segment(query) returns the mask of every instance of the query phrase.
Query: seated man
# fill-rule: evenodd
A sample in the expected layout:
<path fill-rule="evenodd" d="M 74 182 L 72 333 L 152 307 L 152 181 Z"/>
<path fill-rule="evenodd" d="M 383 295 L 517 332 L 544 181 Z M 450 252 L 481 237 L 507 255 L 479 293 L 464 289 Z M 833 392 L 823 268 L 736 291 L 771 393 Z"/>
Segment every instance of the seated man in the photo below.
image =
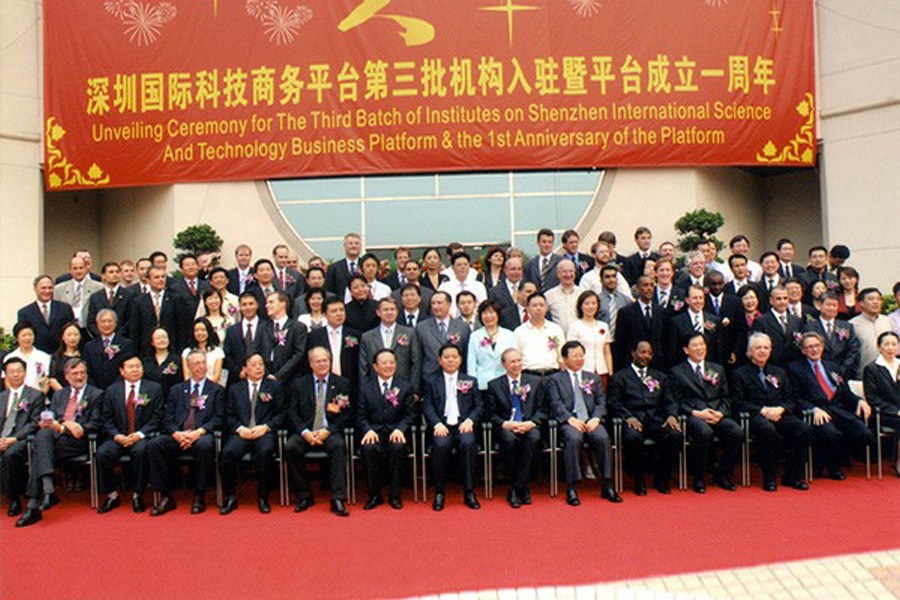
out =
<path fill-rule="evenodd" d="M 237 509 L 236 486 L 239 464 L 245 453 L 250 452 L 257 469 L 258 478 L 258 508 L 261 513 L 268 514 L 271 510 L 268 500 L 271 484 L 271 475 L 274 471 L 277 431 L 283 422 L 284 404 L 282 386 L 266 377 L 265 361 L 259 353 L 251 353 L 243 363 L 243 380 L 228 388 L 224 413 L 225 429 L 228 435 L 220 455 L 220 473 L 225 499 L 219 514 L 226 515 Z"/>
<path fill-rule="evenodd" d="M 160 385 L 143 378 L 143 364 L 135 354 L 122 354 L 119 371 L 121 379 L 106 389 L 103 396 L 100 422 L 107 439 L 98 449 L 95 456 L 100 492 L 108 495 L 97 511 L 102 515 L 120 506 L 120 499 L 115 485 L 114 468 L 122 456 L 129 455 L 134 482 L 132 504 L 134 512 L 142 513 L 146 507 L 143 496 L 147 483 L 147 460 L 148 436 L 158 431 L 164 410 L 164 400 Z"/>
<path fill-rule="evenodd" d="M 26 438 L 38 430 L 38 418 L 43 408 L 43 398 L 40 391 L 25 385 L 26 367 L 25 361 L 18 357 L 11 357 L 4 363 L 3 368 L 7 388 L 0 393 L 0 462 L 0 487 L 9 500 L 8 516 L 18 516 L 22 511 L 20 496 L 25 492 L 28 478 L 27 464 L 28 456 Z"/>
<path fill-rule="evenodd" d="M 821 311 L 819 317 L 806 323 L 802 332 L 816 332 L 824 338 L 824 346 L 823 359 L 839 364 L 839 374 L 846 379 L 853 379 L 860 370 L 860 343 L 856 336 L 854 328 L 850 323 L 836 318 L 839 310 L 839 299 L 833 292 L 826 292 L 821 299 Z"/>
<path fill-rule="evenodd" d="M 102 394 L 101 390 L 87 384 L 87 370 L 84 361 L 73 357 L 65 364 L 65 376 L 68 386 L 56 391 L 47 410 L 53 413 L 52 419 L 41 419 L 38 424 L 40 428 L 35 434 L 27 492 L 29 500 L 27 508 L 16 524 L 17 528 L 32 525 L 42 519 L 42 513 L 58 503 L 59 499 L 55 492 L 53 477 L 55 460 L 88 454 L 88 438 L 86 434 L 94 432 Z"/>
<path fill-rule="evenodd" d="M 595 454 L 603 479 L 601 497 L 615 503 L 623 501 L 614 488 L 612 477 L 612 450 L 610 438 L 602 422 L 607 414 L 604 391 L 600 376 L 583 370 L 584 362 L 584 348 L 580 342 L 572 341 L 563 345 L 561 351 L 565 369 L 549 377 L 546 381 L 548 399 L 552 414 L 559 421 L 563 439 L 563 458 L 567 489 L 566 502 L 571 506 L 579 506 L 580 502 L 575 485 L 581 478 L 580 459 L 583 442 L 587 442 Z"/>
<path fill-rule="evenodd" d="M 723 447 L 723 454 L 714 476 L 714 483 L 721 488 L 731 492 L 737 489 L 731 480 L 734 464 L 743 439 L 742 428 L 731 417 L 731 400 L 723 366 L 707 361 L 707 348 L 703 333 L 696 332 L 684 341 L 683 350 L 688 359 L 672 368 L 670 380 L 673 399 L 681 412 L 687 416 L 687 434 L 693 448 L 693 490 L 698 493 L 706 493 L 705 477 L 708 467 L 713 437 L 718 437 Z"/>
<path fill-rule="evenodd" d="M 779 447 L 784 447 L 786 464 L 783 480 L 784 485 L 800 490 L 807 490 L 808 486 L 803 477 L 811 436 L 811 427 L 793 414 L 796 410 L 791 391 L 789 379 L 785 370 L 768 363 L 772 352 L 771 341 L 767 335 L 762 333 L 753 333 L 749 339 L 747 352 L 750 362 L 734 371 L 732 375 L 732 387 L 735 409 L 750 414 L 750 435 L 760 449 L 763 477 L 763 489 L 768 492 L 776 491 L 776 471 Z"/>
<path fill-rule="evenodd" d="M 528 483 L 534 457 L 537 453 L 540 440 L 540 426 L 544 418 L 544 387 L 539 377 L 522 372 L 522 353 L 513 347 L 502 352 L 501 361 L 506 373 L 488 383 L 486 403 L 490 410 L 490 418 L 494 425 L 499 439 L 501 458 L 506 466 L 510 485 L 507 498 L 511 508 L 519 508 L 523 504 L 532 504 Z"/>
<path fill-rule="evenodd" d="M 357 418 L 359 430 L 363 433 L 361 441 L 362 456 L 365 467 L 368 495 L 364 510 L 371 510 L 384 502 L 381 493 L 381 469 L 385 462 L 389 473 L 389 505 L 396 510 L 402 508 L 400 493 L 400 468 L 402 459 L 407 455 L 407 436 L 415 417 L 412 388 L 397 372 L 397 362 L 395 352 L 389 348 L 381 348 L 375 352 L 373 362 L 374 376 L 363 384 L 360 391 Z"/>
<path fill-rule="evenodd" d="M 425 420 L 433 436 L 432 456 L 436 493 L 433 505 L 435 511 L 443 510 L 445 502 L 445 492 L 452 446 L 456 445 L 461 463 L 464 486 L 464 502 L 467 507 L 478 510 L 480 506 L 474 491 L 474 473 L 477 450 L 475 428 L 479 425 L 482 413 L 482 404 L 476 379 L 461 372 L 462 354 L 458 345 L 447 342 L 438 351 L 440 370 L 438 374 L 424 381 L 422 385 L 422 409 Z M 439 292 L 434 295 L 436 299 L 443 293 Z"/>
<path fill-rule="evenodd" d="M 678 410 L 670 395 L 667 376 L 652 367 L 653 349 L 649 341 L 642 340 L 633 344 L 631 351 L 632 360 L 631 367 L 619 371 L 610 379 L 608 400 L 610 414 L 625 421 L 622 434 L 626 465 L 634 480 L 635 493 L 639 496 L 646 495 L 647 489 L 644 477 L 646 460 L 644 441 L 647 437 L 657 443 L 656 465 L 653 477 L 654 488 L 661 494 L 670 494 L 669 483 L 682 440 L 681 428 L 677 418 Z"/>
<path fill-rule="evenodd" d="M 298 501 L 294 512 L 303 512 L 314 505 L 313 493 L 305 476 L 305 455 L 312 450 L 322 450 L 328 454 L 331 479 L 331 512 L 341 517 L 350 516 L 344 504 L 347 500 L 344 430 L 351 418 L 351 386 L 349 380 L 332 372 L 332 352 L 325 346 L 314 346 L 307 352 L 311 373 L 297 380 L 291 388 L 291 400 L 287 415 L 287 424 L 290 435 L 285 447 L 285 454 L 291 486 L 295 492 Z"/>
<path fill-rule="evenodd" d="M 205 511 L 205 494 L 211 483 L 210 476 L 214 473 L 215 459 L 215 447 L 213 431 L 221 429 L 225 391 L 223 387 L 207 379 L 208 366 L 206 354 L 203 350 L 195 349 L 189 352 L 186 360 L 189 377 L 185 382 L 170 389 L 165 408 L 165 412 L 159 436 L 150 441 L 148 451 L 151 484 L 154 490 L 161 494 L 160 503 L 152 508 L 151 516 L 158 516 L 176 508 L 171 492 L 172 467 L 181 452 L 193 456 L 194 496 L 190 514 L 199 514 Z"/>
<path fill-rule="evenodd" d="M 851 445 L 861 448 L 874 444 L 875 438 L 866 424 L 871 414 L 871 408 L 865 400 L 856 398 L 849 389 L 847 383 L 839 374 L 839 365 L 823 359 L 824 343 L 822 336 L 814 332 L 806 332 L 801 339 L 801 350 L 805 358 L 791 363 L 788 367 L 794 401 L 803 410 L 813 409 L 814 467 L 818 470 L 824 465 L 832 479 L 844 481 L 845 475 L 840 467 L 843 460 L 841 445 L 842 436 L 848 438 Z"/>

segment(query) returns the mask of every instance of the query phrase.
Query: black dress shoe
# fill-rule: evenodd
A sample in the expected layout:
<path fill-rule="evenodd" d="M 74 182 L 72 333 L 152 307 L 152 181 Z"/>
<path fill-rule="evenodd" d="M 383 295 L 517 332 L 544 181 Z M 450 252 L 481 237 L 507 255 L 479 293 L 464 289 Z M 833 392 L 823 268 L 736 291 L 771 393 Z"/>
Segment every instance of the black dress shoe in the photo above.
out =
<path fill-rule="evenodd" d="M 646 484 L 642 482 L 637 482 L 639 483 L 635 483 L 634 491 L 637 496 L 647 496 L 647 489 Z"/>
<path fill-rule="evenodd" d="M 525 487 L 520 490 L 520 497 L 523 505 L 532 505 L 532 498 L 528 487 Z"/>
<path fill-rule="evenodd" d="M 9 501 L 9 506 L 7 514 L 9 517 L 13 517 L 17 516 L 22 513 L 22 507 L 21 500 L 17 497 L 12 497 Z"/>
<path fill-rule="evenodd" d="M 511 488 L 508 493 L 507 500 L 509 504 L 512 508 L 517 509 L 521 507 L 522 503 L 521 499 L 515 489 Z"/>
<path fill-rule="evenodd" d="M 793 480 L 789 479 L 784 479 L 782 483 L 784 486 L 792 488 L 801 491 L 805 491 L 809 490 L 809 486 L 807 482 L 800 479 L 795 479 Z"/>
<path fill-rule="evenodd" d="M 672 494 L 669 485 L 666 483 L 662 482 L 654 484 L 654 488 L 658 493 L 666 495 Z"/>
<path fill-rule="evenodd" d="M 402 501 L 399 497 L 395 498 L 390 498 L 388 503 L 391 508 L 397 510 L 402 509 L 403 505 Z"/>
<path fill-rule="evenodd" d="M 695 479 L 692 486 L 695 493 L 704 494 L 706 493 L 706 487 L 705 482 L 701 479 Z"/>
<path fill-rule="evenodd" d="M 176 504 L 173 497 L 169 496 L 164 496 L 159 503 L 151 509 L 150 516 L 160 516 L 176 508 Z"/>
<path fill-rule="evenodd" d="M 832 480 L 842 481 L 846 479 L 844 472 L 839 468 L 834 469 L 829 469 L 829 478 L 834 479 Z"/>
<path fill-rule="evenodd" d="M 472 491 L 468 491 L 464 493 L 464 503 L 469 509 L 477 510 L 481 508 L 480 504 L 477 499 L 475 493 Z"/>
<path fill-rule="evenodd" d="M 205 512 L 206 505 L 204 496 L 200 494 L 195 494 L 194 498 L 192 503 L 191 514 L 200 514 Z"/>
<path fill-rule="evenodd" d="M 581 503 L 576 490 L 574 487 L 567 489 L 566 496 L 566 501 L 568 505 L 573 506 L 579 506 Z"/>
<path fill-rule="evenodd" d="M 373 510 L 378 506 L 384 503 L 383 497 L 379 494 L 377 495 L 373 495 L 369 497 L 363 508 L 365 510 Z"/>
<path fill-rule="evenodd" d="M 108 512 L 120 506 L 120 498 L 117 496 L 114 498 L 107 497 L 99 508 L 98 511 L 99 514 L 103 514 Z"/>
<path fill-rule="evenodd" d="M 271 512 L 271 508 L 267 499 L 265 498 L 258 498 L 258 508 L 260 513 L 264 514 L 268 514 Z"/>
<path fill-rule="evenodd" d="M 59 504 L 60 500 L 56 493 L 51 493 L 49 494 L 45 494 L 40 505 L 40 511 L 46 511 L 58 504 Z"/>
<path fill-rule="evenodd" d="M 294 509 L 295 513 L 303 512 L 307 510 L 314 505 L 314 500 L 311 498 L 302 498 L 296 505 Z"/>
<path fill-rule="evenodd" d="M 332 499 L 330 504 L 330 508 L 331 512 L 340 517 L 346 517 L 350 515 L 349 511 L 344 504 L 342 500 L 336 499 Z"/>
<path fill-rule="evenodd" d="M 18 527 L 25 527 L 36 523 L 42 520 L 42 510 L 39 508 L 26 508 L 26 509 L 20 518 L 16 521 L 15 526 Z"/>
<path fill-rule="evenodd" d="M 433 503 L 433 511 L 439 511 L 443 510 L 445 502 L 445 498 L 444 493 L 436 493 Z"/>
<path fill-rule="evenodd" d="M 226 515 L 232 512 L 238 508 L 238 502 L 234 496 L 228 496 L 220 508 L 220 515 Z"/>
<path fill-rule="evenodd" d="M 762 484 L 762 489 L 767 492 L 773 492 L 777 491 L 777 483 L 773 480 L 767 480 Z"/>
<path fill-rule="evenodd" d="M 619 494 L 616 492 L 615 488 L 612 483 L 605 483 L 601 490 L 601 498 L 602 498 L 614 503 L 620 503 L 623 501 Z"/>
<path fill-rule="evenodd" d="M 737 490 L 737 486 L 733 483 L 726 477 L 719 476 L 714 479 L 714 482 L 716 486 L 727 491 L 733 492 Z"/>
<path fill-rule="evenodd" d="M 143 513 L 146 509 L 146 505 L 143 496 L 132 496 L 132 505 L 134 513 Z"/>

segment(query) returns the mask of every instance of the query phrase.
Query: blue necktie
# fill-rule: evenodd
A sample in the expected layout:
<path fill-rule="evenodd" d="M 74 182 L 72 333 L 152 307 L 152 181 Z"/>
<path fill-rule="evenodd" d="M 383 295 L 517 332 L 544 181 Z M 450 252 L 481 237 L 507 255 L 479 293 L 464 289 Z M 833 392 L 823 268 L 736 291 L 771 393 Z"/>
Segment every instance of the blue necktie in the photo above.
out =
<path fill-rule="evenodd" d="M 510 420 L 516 422 L 521 421 L 523 410 L 521 399 L 520 388 L 518 384 L 518 380 L 512 380 L 512 387 L 513 391 L 511 396 L 512 404 L 512 414 Z"/>

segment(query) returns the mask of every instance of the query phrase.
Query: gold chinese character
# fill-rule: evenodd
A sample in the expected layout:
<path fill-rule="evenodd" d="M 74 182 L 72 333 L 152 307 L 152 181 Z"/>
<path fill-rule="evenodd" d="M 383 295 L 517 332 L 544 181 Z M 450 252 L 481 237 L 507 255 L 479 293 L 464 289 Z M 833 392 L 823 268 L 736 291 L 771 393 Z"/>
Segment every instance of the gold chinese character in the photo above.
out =
<path fill-rule="evenodd" d="M 368 60 L 363 71 L 366 77 L 366 92 L 363 99 L 380 100 L 386 98 L 388 93 L 387 80 L 387 63 L 381 60 L 375 61 Z"/>
<path fill-rule="evenodd" d="M 773 76 L 774 59 L 766 59 L 758 55 L 754 67 L 754 75 L 753 84 L 762 86 L 764 94 L 768 94 L 769 87 L 775 85 L 776 81 Z"/>
<path fill-rule="evenodd" d="M 224 102 L 224 107 L 247 106 L 248 102 L 246 96 L 247 79 L 248 75 L 240 67 L 233 71 L 231 68 L 228 68 L 223 79 L 223 93 L 225 97 Z"/>
<path fill-rule="evenodd" d="M 339 99 L 342 103 L 346 101 L 357 102 L 358 86 L 359 75 L 355 68 L 350 63 L 345 61 L 337 77 L 339 85 Z"/>
<path fill-rule="evenodd" d="M 611 56 L 592 56 L 592 73 L 590 77 L 590 81 L 599 83 L 601 95 L 607 95 L 607 83 L 614 81 L 616 77 L 612 72 L 613 63 Z"/>
<path fill-rule="evenodd" d="M 747 94 L 749 90 L 750 81 L 749 76 L 749 64 L 747 56 L 737 56 L 731 55 L 729 58 L 729 78 L 728 91 L 731 92 L 736 90 L 740 90 Z"/>
<path fill-rule="evenodd" d="M 416 46 L 426 44 L 433 40 L 435 33 L 434 27 L 427 21 L 418 18 L 394 14 L 377 14 L 391 2 L 391 0 L 362 0 L 358 6 L 345 18 L 339 23 L 338 28 L 341 32 L 346 32 L 365 23 L 372 18 L 377 18 L 389 20 L 395 22 L 400 28 L 399 34 L 407 46 Z"/>
<path fill-rule="evenodd" d="M 521 85 L 526 94 L 531 94 L 532 88 L 525 76 L 517 57 L 513 57 L 511 60 L 514 70 L 510 83 L 506 91 L 511 94 L 517 86 Z"/>
<path fill-rule="evenodd" d="M 272 106 L 274 102 L 274 79 L 275 69 L 262 66 L 251 71 L 252 79 L 252 89 L 253 105 L 256 106 L 260 104 L 264 104 Z"/>
<path fill-rule="evenodd" d="M 104 115 L 109 112 L 110 108 L 109 81 L 109 77 L 95 77 L 88 79 L 88 86 L 87 91 L 88 101 L 86 109 L 87 114 Z"/>
<path fill-rule="evenodd" d="M 439 58 L 435 59 L 424 59 L 421 68 L 421 75 L 422 97 L 445 97 L 447 93 L 447 89 L 444 83 L 444 79 L 447 70 L 443 65 L 442 59 Z"/>
<path fill-rule="evenodd" d="M 283 69 L 280 79 L 279 89 L 282 95 L 280 101 L 281 106 L 288 104 L 297 105 L 301 104 L 301 92 L 304 86 L 304 82 L 300 80 L 300 68 L 289 64 Z"/>
<path fill-rule="evenodd" d="M 555 95 L 561 93 L 558 86 L 559 74 L 559 65 L 551 56 L 545 59 L 539 58 L 534 59 L 535 65 L 535 81 L 534 85 L 540 95 Z"/>
<path fill-rule="evenodd" d="M 170 73 L 168 85 L 168 106 L 169 110 L 176 108 L 183 110 L 193 102 L 191 79 L 189 73 Z"/>
<path fill-rule="evenodd" d="M 641 90 L 640 74 L 642 73 L 642 68 L 639 63 L 632 55 L 628 54 L 620 70 L 622 74 L 623 92 L 625 94 L 633 93 L 640 94 Z"/>
<path fill-rule="evenodd" d="M 483 96 L 487 96 L 490 89 L 493 90 L 495 95 L 499 96 L 503 94 L 504 90 L 503 81 L 503 64 L 492 57 L 482 57 L 479 63 L 478 68 L 479 73 L 478 82 Z"/>
<path fill-rule="evenodd" d="M 140 84 L 141 92 L 140 96 L 141 104 L 140 113 L 152 111 L 163 111 L 164 107 L 164 81 L 162 73 L 141 73 Z"/>
<path fill-rule="evenodd" d="M 475 96 L 475 88 L 472 76 L 472 68 L 471 59 L 454 57 L 450 67 L 451 76 L 450 83 L 454 97 L 467 96 Z"/>
<path fill-rule="evenodd" d="M 415 61 L 395 61 L 393 65 L 395 85 L 391 92 L 394 97 L 406 97 L 418 95 L 418 89 L 414 87 L 401 87 L 415 82 L 415 74 L 411 72 L 415 70 Z M 409 74 L 403 71 L 410 71 Z"/>
<path fill-rule="evenodd" d="M 219 98 L 221 93 L 218 88 L 218 68 L 211 71 L 202 70 L 196 74 L 196 87 L 195 100 L 201 109 L 205 109 L 207 101 L 211 103 L 213 108 L 218 108 Z"/>
<path fill-rule="evenodd" d="M 648 61 L 648 75 L 647 92 L 658 93 L 662 92 L 669 93 L 671 90 L 671 84 L 668 80 L 670 62 L 667 55 L 657 54 L 657 59 Z"/>
<path fill-rule="evenodd" d="M 585 81 L 587 74 L 587 70 L 585 58 L 581 56 L 563 56 L 563 76 L 565 83 L 564 95 L 586 95 L 587 91 L 585 85 Z"/>
<path fill-rule="evenodd" d="M 115 79 L 114 88 L 114 105 L 121 113 L 137 111 L 137 75 L 127 75 L 117 74 Z"/>
<path fill-rule="evenodd" d="M 696 66 L 696 62 L 688 59 L 686 54 L 681 59 L 675 62 L 675 66 L 679 77 L 679 83 L 674 86 L 675 92 L 696 92 L 700 89 L 693 81 L 693 77 Z"/>

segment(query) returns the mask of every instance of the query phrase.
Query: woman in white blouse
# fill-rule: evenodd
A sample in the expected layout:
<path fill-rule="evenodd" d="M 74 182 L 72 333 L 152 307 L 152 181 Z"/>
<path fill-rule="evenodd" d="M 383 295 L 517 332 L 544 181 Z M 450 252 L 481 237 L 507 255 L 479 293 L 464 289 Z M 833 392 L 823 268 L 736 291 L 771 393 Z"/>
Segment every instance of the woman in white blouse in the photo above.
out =
<path fill-rule="evenodd" d="M 40 390 L 46 394 L 49 388 L 49 381 L 51 356 L 34 346 L 35 333 L 30 323 L 24 322 L 15 324 L 13 331 L 18 347 L 4 358 L 20 357 L 27 365 L 26 372 L 25 385 Z"/>
<path fill-rule="evenodd" d="M 202 307 L 204 312 L 203 316 L 209 321 L 220 340 L 224 340 L 226 332 L 228 327 L 235 323 L 233 318 L 223 313 L 224 305 L 223 298 L 220 292 L 214 289 L 210 289 L 203 292 L 202 297 Z"/>
<path fill-rule="evenodd" d="M 204 318 L 194 320 L 192 332 L 192 343 L 182 353 L 182 370 L 186 381 L 190 376 L 190 372 L 187 366 L 187 356 L 191 349 L 201 349 L 207 353 L 207 363 L 208 367 L 207 378 L 215 383 L 220 383 L 227 380 L 227 371 L 223 370 L 224 353 L 219 344 L 219 339 L 211 323 Z"/>
<path fill-rule="evenodd" d="M 306 292 L 304 300 L 308 312 L 297 317 L 297 321 L 304 324 L 310 330 L 324 326 L 326 322 L 323 308 L 325 297 L 325 291 L 321 288 L 311 288 Z"/>
<path fill-rule="evenodd" d="M 600 375 L 605 387 L 607 383 L 608 374 L 613 370 L 612 357 L 609 339 L 609 328 L 608 324 L 596 318 L 599 310 L 599 296 L 594 292 L 589 290 L 584 292 L 579 296 L 576 307 L 578 319 L 570 324 L 567 334 L 567 341 L 578 341 L 585 347 L 585 359 L 584 370 Z"/>
<path fill-rule="evenodd" d="M 501 307 L 497 301 L 485 300 L 479 306 L 478 312 L 483 326 L 472 333 L 469 337 L 467 359 L 467 366 L 468 374 L 477 378 L 480 390 L 486 390 L 489 382 L 505 373 L 501 359 L 502 353 L 509 348 L 515 348 L 516 344 L 515 333 L 499 326 L 499 319 Z"/>

